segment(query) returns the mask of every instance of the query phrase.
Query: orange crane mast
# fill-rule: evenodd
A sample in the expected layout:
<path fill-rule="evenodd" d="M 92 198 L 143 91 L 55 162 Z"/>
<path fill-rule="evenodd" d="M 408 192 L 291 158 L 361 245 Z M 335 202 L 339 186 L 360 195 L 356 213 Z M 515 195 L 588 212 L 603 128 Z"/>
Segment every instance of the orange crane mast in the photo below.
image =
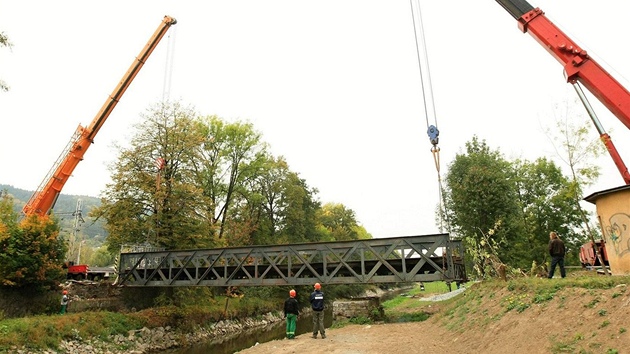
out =
<path fill-rule="evenodd" d="M 72 137 L 42 182 L 21 211 L 27 216 L 35 214 L 42 216 L 47 215 L 53 208 L 62 189 L 80 161 L 83 160 L 84 155 L 93 142 L 94 138 L 121 98 L 124 93 L 136 76 L 160 41 L 171 26 L 177 23 L 176 19 L 166 15 L 161 23 L 140 53 L 133 62 L 127 71 L 87 128 L 79 125 Z"/>

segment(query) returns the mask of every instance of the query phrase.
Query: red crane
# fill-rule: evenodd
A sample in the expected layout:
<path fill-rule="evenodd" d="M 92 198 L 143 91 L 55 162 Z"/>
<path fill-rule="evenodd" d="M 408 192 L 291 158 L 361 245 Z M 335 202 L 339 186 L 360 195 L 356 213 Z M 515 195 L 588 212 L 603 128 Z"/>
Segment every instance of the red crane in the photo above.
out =
<path fill-rule="evenodd" d="M 524 0 L 495 0 L 517 20 L 519 29 L 524 33 L 528 33 L 536 40 L 557 60 L 564 66 L 564 72 L 567 82 L 575 85 L 579 83 L 585 87 L 630 130 L 630 92 L 625 88 L 610 74 L 602 67 L 583 49 L 551 22 L 540 8 L 535 8 Z M 600 137 L 608 150 L 625 183 L 630 185 L 630 174 L 627 168 L 616 149 L 609 135 L 602 129 L 582 96 L 580 96 L 600 133 Z"/>
<path fill-rule="evenodd" d="M 94 138 L 121 98 L 124 93 L 136 76 L 160 41 L 171 26 L 177 23 L 176 19 L 165 15 L 161 23 L 140 53 L 135 59 L 110 96 L 103 105 L 91 123 L 89 127 L 79 126 L 55 163 L 37 189 L 23 208 L 23 213 L 27 216 L 35 214 L 42 216 L 47 215 L 53 207 L 63 187 L 86 152 L 93 142 Z"/>

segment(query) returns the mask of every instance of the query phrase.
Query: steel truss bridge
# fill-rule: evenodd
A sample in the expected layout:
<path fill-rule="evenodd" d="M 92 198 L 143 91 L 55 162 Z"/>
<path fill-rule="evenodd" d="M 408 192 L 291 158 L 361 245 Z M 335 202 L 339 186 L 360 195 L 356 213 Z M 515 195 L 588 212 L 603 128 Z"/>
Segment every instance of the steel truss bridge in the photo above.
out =
<path fill-rule="evenodd" d="M 463 259 L 464 251 L 460 241 L 450 239 L 448 234 L 429 235 L 332 242 L 309 243 L 214 249 L 132 252 L 120 254 L 117 283 L 122 286 L 137 287 L 209 286 L 214 287 L 247 286 L 310 285 L 316 282 L 324 284 L 355 284 L 445 281 L 450 286 L 453 281 L 458 285 L 466 281 L 466 275 Z"/>

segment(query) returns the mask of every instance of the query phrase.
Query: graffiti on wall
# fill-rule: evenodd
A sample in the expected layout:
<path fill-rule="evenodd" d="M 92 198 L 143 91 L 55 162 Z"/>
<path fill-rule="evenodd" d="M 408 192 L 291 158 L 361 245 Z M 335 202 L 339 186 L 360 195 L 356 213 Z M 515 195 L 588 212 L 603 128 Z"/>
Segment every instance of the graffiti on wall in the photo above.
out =
<path fill-rule="evenodd" d="M 605 242 L 612 245 L 617 256 L 618 257 L 622 257 L 625 255 L 630 253 L 630 215 L 623 213 L 617 213 L 610 217 L 608 225 L 603 225 L 605 230 L 604 234 Z"/>

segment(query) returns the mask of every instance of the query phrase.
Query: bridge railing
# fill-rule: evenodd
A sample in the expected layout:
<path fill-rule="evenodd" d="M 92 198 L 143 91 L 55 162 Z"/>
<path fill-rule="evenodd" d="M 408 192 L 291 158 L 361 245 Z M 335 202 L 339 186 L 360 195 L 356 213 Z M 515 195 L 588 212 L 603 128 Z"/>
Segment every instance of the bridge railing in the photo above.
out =
<path fill-rule="evenodd" d="M 460 241 L 450 239 L 448 234 L 427 235 L 361 240 L 228 248 L 121 253 L 118 271 L 120 285 L 127 286 L 261 286 L 284 285 L 311 285 L 315 282 L 326 284 L 385 283 L 441 281 L 461 283 L 467 281 L 463 258 L 463 249 Z"/>

